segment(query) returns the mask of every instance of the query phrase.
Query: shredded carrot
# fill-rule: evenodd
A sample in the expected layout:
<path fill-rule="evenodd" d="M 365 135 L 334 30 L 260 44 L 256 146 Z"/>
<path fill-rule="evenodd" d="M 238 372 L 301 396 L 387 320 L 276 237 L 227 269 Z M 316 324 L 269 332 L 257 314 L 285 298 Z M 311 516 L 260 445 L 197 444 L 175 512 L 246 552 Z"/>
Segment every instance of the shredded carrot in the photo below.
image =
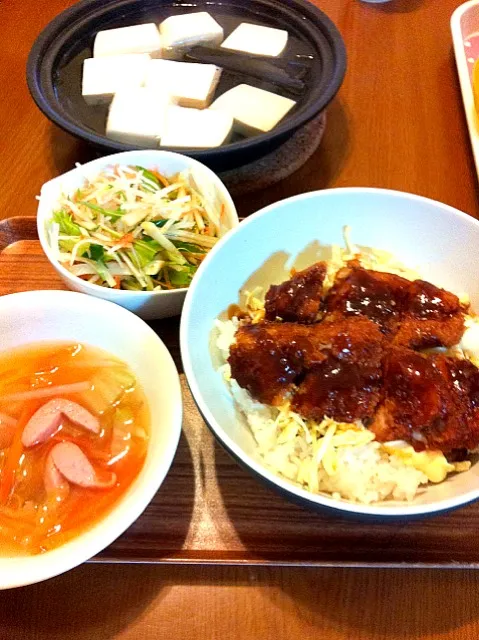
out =
<path fill-rule="evenodd" d="M 224 203 L 222 203 L 220 211 L 220 220 L 223 221 L 225 216 L 225 214 L 226 212 Z"/>
<path fill-rule="evenodd" d="M 160 173 L 156 170 L 152 169 L 150 169 L 150 173 L 156 177 L 162 184 L 164 187 L 168 187 L 170 184 L 167 178 Z"/>
<path fill-rule="evenodd" d="M 122 248 L 123 248 L 133 243 L 134 239 L 135 239 L 133 233 L 128 233 L 126 234 L 120 238 L 116 244 Z"/>
<path fill-rule="evenodd" d="M 116 289 L 120 289 L 120 284 L 121 280 L 120 276 L 116 275 L 118 276 L 113 276 L 113 277 L 115 281 L 115 286 L 112 288 Z"/>
<path fill-rule="evenodd" d="M 25 426 L 33 414 L 39 406 L 39 402 L 32 402 L 25 408 L 20 416 L 16 426 L 13 441 L 8 451 L 4 466 L 0 478 L 0 504 L 5 504 L 9 497 L 13 487 L 16 473 L 23 450 L 23 446 L 21 438 Z"/>

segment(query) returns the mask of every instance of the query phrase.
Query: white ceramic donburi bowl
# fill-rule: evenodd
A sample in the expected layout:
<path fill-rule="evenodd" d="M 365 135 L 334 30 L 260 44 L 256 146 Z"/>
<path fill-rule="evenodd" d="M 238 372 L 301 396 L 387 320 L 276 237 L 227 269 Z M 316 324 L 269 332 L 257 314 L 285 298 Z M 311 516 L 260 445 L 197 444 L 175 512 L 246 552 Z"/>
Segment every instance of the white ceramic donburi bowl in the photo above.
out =
<path fill-rule="evenodd" d="M 240 290 L 282 282 L 288 277 L 291 266 L 303 268 L 320 258 L 319 245 L 343 244 L 342 230 L 344 225 L 350 225 L 352 241 L 356 244 L 373 247 L 391 252 L 407 265 L 419 268 L 424 278 L 458 293 L 466 291 L 470 294 L 473 309 L 479 310 L 479 221 L 443 204 L 410 194 L 370 188 L 346 188 L 303 194 L 272 205 L 251 216 L 216 246 L 200 267 L 186 297 L 181 326 L 181 349 L 184 368 L 191 391 L 200 410 L 218 440 L 244 465 L 257 475 L 292 498 L 314 506 L 325 506 L 352 513 L 379 516 L 407 516 L 430 513 L 455 507 L 479 498 L 479 463 L 474 464 L 468 472 L 452 476 L 443 483 L 431 486 L 411 503 L 387 503 L 365 506 L 309 493 L 265 468 L 256 453 L 252 435 L 235 411 L 230 394 L 212 360 L 213 346 L 211 336 L 214 321 L 233 303 L 238 303 Z"/>
<path fill-rule="evenodd" d="M 56 549 L 40 555 L 24 557 L 0 557 L 0 590 L 38 582 L 62 573 L 80 564 L 98 553 L 112 542 L 136 520 L 154 496 L 166 476 L 176 451 L 181 431 L 182 405 L 179 377 L 170 354 L 161 340 L 141 319 L 117 305 L 77 293 L 65 291 L 34 291 L 0 297 L 0 351 L 34 342 L 59 340 L 86 343 L 104 349 L 127 363 L 141 384 L 148 400 L 151 418 L 150 440 L 146 460 L 141 472 L 110 513 L 86 532 Z"/>
<path fill-rule="evenodd" d="M 118 164 L 122 166 L 131 165 L 138 165 L 148 169 L 156 169 L 168 176 L 189 169 L 198 181 L 213 192 L 219 208 L 223 203 L 225 210 L 225 226 L 230 229 L 238 225 L 239 221 L 235 206 L 228 191 L 217 175 L 198 161 L 180 154 L 158 150 L 144 150 L 142 151 L 130 151 L 107 156 L 84 164 L 44 184 L 41 190 L 37 216 L 38 233 L 41 245 L 47 257 L 67 286 L 71 289 L 117 303 L 145 319 L 164 318 L 180 314 L 187 289 L 181 289 L 149 292 L 143 291 L 128 291 L 112 289 L 89 283 L 72 274 L 58 262 L 49 244 L 46 226 L 57 206 L 58 199 L 61 193 L 73 192 L 84 184 L 86 178 L 94 178 L 106 167 Z"/>

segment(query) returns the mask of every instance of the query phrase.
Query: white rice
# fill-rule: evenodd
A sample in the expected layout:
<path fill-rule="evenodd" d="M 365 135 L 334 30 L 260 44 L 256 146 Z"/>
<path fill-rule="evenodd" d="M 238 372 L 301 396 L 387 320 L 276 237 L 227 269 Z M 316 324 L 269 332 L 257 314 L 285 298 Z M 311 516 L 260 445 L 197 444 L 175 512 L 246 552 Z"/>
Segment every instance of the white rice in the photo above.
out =
<path fill-rule="evenodd" d="M 281 407 L 273 407 L 259 403 L 231 377 L 231 371 L 227 359 L 240 322 L 236 317 L 230 320 L 216 320 L 216 343 L 222 362 L 221 371 L 237 406 L 243 415 L 257 443 L 257 453 L 265 465 L 274 472 L 313 493 L 321 493 L 351 501 L 368 504 L 386 500 L 411 501 L 430 482 L 441 482 L 450 472 L 468 470 L 470 463 L 449 464 L 440 451 L 415 452 L 411 446 L 404 442 L 379 443 L 372 432 L 359 423 L 342 423 L 326 418 L 319 424 L 305 419 L 291 410 L 288 403 Z M 361 251 L 361 263 L 366 267 L 398 274 L 413 280 L 418 277 L 416 272 L 407 270 L 383 252 L 372 251 L 366 255 Z M 329 263 L 328 280 L 332 283 L 336 271 L 355 255 L 354 249 L 347 241 L 347 250 L 332 247 L 332 258 Z M 246 298 L 253 322 L 260 318 L 263 305 L 258 291 Z"/>

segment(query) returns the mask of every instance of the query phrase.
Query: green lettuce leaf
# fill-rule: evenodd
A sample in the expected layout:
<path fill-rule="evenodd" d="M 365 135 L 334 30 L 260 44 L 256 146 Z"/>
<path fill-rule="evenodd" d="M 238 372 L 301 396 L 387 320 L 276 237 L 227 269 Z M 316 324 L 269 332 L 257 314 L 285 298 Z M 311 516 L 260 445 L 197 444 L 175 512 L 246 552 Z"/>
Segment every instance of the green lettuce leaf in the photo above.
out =
<path fill-rule="evenodd" d="M 53 220 L 59 225 L 61 234 L 64 235 L 77 236 L 77 237 L 81 236 L 80 228 L 77 224 L 73 222 L 72 216 L 63 210 L 60 210 L 53 213 Z"/>
<path fill-rule="evenodd" d="M 145 240 L 138 240 L 133 243 L 138 262 L 140 267 L 144 267 L 153 261 L 158 252 L 162 249 L 159 243 L 153 240 L 149 241 Z M 131 254 L 129 258 L 135 261 L 133 252 L 128 252 Z"/>
<path fill-rule="evenodd" d="M 95 244 L 92 244 L 89 248 L 88 254 L 89 253 L 90 258 L 95 261 L 103 261 L 104 259 L 105 251 L 103 246 Z"/>
<path fill-rule="evenodd" d="M 75 237 L 74 238 L 66 240 L 60 240 L 59 243 L 60 249 L 65 252 L 68 253 L 72 252 L 75 244 L 78 242 L 79 238 Z M 88 245 L 85 245 L 86 248 L 83 254 L 84 256 L 88 251 Z"/>
<path fill-rule="evenodd" d="M 198 267 L 191 265 L 187 265 L 180 271 L 169 269 L 169 278 L 172 285 L 176 287 L 188 287 Z"/>

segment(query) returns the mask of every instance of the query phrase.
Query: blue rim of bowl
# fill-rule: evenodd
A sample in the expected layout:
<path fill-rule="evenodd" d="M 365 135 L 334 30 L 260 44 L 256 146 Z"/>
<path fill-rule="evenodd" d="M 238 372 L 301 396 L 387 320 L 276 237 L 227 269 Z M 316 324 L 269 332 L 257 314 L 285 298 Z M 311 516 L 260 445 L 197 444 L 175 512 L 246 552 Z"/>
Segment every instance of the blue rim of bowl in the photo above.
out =
<path fill-rule="evenodd" d="M 96 0 L 81 0 L 77 4 L 63 11 L 50 22 L 38 36 L 29 53 L 26 69 L 27 83 L 31 96 L 38 107 L 48 119 L 69 133 L 84 140 L 93 145 L 118 151 L 133 150 L 146 148 L 117 142 L 95 132 L 88 127 L 79 125 L 57 101 L 53 72 L 55 62 L 65 43 L 94 9 L 97 20 L 112 10 L 127 4 L 132 0 L 104 0 L 100 3 Z M 333 71 L 327 86 L 318 97 L 308 102 L 282 124 L 281 123 L 271 132 L 267 133 L 212 149 L 204 150 L 184 149 L 182 152 L 198 160 L 214 157 L 219 159 L 229 152 L 238 152 L 251 150 L 259 144 L 273 144 L 288 136 L 311 120 L 327 106 L 335 96 L 341 86 L 346 70 L 346 49 L 340 32 L 328 16 L 306 0 L 288 0 L 288 7 L 281 3 L 281 13 L 295 17 L 299 15 L 308 17 L 316 29 L 305 22 L 304 27 L 317 45 L 322 57 L 328 59 L 333 65 Z M 278 10 L 278 2 L 274 0 L 257 0 L 265 6 L 269 6 L 271 11 Z M 165 147 L 161 149 L 179 152 L 177 148 Z"/>

